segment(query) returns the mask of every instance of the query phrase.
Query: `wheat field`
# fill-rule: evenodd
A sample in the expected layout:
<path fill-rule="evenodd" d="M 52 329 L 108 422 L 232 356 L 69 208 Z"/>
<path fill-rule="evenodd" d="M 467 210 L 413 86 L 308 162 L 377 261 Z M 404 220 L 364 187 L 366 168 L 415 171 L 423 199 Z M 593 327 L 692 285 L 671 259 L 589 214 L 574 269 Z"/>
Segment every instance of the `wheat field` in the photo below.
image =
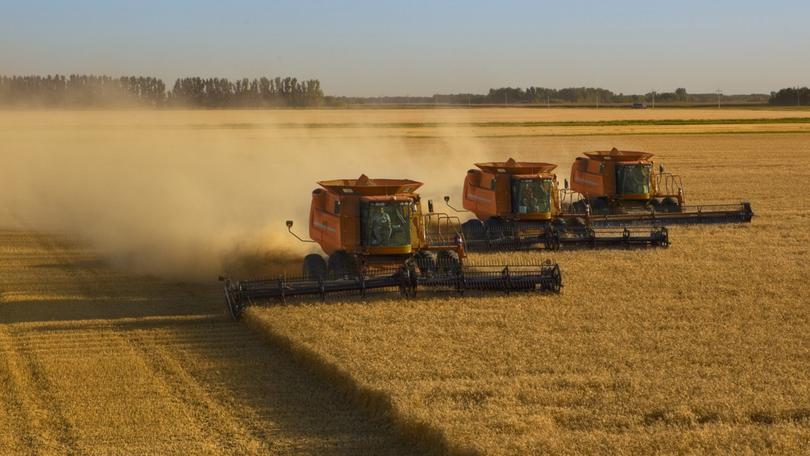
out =
<path fill-rule="evenodd" d="M 407 110 L 235 111 L 0 112 L 0 204 L 0 454 L 388 454 L 438 452 L 498 454 L 606 454 L 670 453 L 800 454 L 810 446 L 810 270 L 808 263 L 810 228 L 810 124 L 783 119 L 805 118 L 810 111 L 738 110 L 411 109 Z M 612 147 L 652 151 L 685 181 L 687 199 L 694 202 L 746 198 L 757 215 L 750 226 L 673 227 L 669 250 L 555 252 L 566 283 L 561 296 L 511 295 L 346 301 L 253 308 L 243 324 L 227 321 L 216 275 L 235 263 L 266 266 L 299 258 L 307 249 L 287 236 L 282 220 L 292 218 L 303 227 L 314 180 L 357 176 L 422 178 L 426 197 L 459 196 L 465 170 L 477 160 L 530 159 L 559 163 L 562 176 L 579 152 Z M 481 255 L 504 263 L 545 259 L 543 252 Z M 683 124 L 644 124 L 655 119 L 686 120 Z M 540 122 L 591 122 L 595 124 L 547 125 Z"/>

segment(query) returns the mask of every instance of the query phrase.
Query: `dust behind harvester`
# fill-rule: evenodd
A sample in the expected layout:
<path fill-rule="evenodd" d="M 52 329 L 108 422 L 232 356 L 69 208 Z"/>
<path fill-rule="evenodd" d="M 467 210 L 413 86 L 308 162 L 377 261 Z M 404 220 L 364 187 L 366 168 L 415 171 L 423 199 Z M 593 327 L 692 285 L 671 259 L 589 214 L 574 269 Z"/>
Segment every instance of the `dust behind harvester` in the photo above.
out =
<path fill-rule="evenodd" d="M 405 179 L 370 179 L 364 175 L 357 179 L 344 179 L 317 182 L 321 186 L 313 191 L 309 217 L 309 239 L 303 239 L 292 232 L 293 222 L 287 221 L 288 230 L 299 240 L 318 244 L 326 256 L 315 253 L 307 255 L 303 260 L 301 276 L 245 281 L 225 279 L 225 291 L 228 308 L 234 318 L 238 318 L 245 306 L 261 301 L 309 295 L 322 297 L 336 293 L 358 293 L 363 296 L 374 291 L 396 291 L 407 297 L 415 296 L 418 290 L 483 291 L 560 291 L 562 281 L 559 266 L 552 262 L 517 267 L 504 265 L 471 265 L 466 260 L 465 242 L 458 217 L 422 209 L 421 199 L 416 190 L 423 184 Z"/>

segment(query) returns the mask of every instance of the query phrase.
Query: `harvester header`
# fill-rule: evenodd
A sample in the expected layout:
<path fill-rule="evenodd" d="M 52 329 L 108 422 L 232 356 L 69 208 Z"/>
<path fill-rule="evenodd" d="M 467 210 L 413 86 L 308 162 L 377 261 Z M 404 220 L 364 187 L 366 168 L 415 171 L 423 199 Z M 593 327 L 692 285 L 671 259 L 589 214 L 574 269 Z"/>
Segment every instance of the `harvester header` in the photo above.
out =
<path fill-rule="evenodd" d="M 655 155 L 652 153 L 636 151 L 619 150 L 615 148 L 609 151 L 596 151 L 583 153 L 587 157 L 595 160 L 618 161 L 620 162 L 625 161 L 646 161 L 651 159 Z"/>
<path fill-rule="evenodd" d="M 558 166 L 553 164 L 538 162 L 518 162 L 510 158 L 504 162 L 494 162 L 476 163 L 475 165 L 481 170 L 488 173 L 499 174 L 525 175 L 532 174 L 545 174 L 550 173 Z"/>
<path fill-rule="evenodd" d="M 406 179 L 370 179 L 364 174 L 356 179 L 339 179 L 335 180 L 319 181 L 318 184 L 327 190 L 342 195 L 350 195 L 355 194 L 363 196 L 389 196 L 401 193 L 413 193 L 424 184 L 420 182 Z"/>

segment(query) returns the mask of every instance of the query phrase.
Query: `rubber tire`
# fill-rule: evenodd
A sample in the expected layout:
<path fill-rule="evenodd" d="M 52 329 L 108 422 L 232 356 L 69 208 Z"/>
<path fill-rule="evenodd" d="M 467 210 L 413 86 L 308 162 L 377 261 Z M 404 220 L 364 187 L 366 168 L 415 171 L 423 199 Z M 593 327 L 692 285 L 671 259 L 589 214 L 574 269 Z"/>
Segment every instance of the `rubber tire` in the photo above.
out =
<path fill-rule="evenodd" d="M 429 276 L 436 272 L 437 268 L 436 259 L 434 255 L 430 252 L 422 250 L 424 251 L 419 251 L 413 255 L 413 258 L 419 271 L 420 275 L 425 276 Z"/>
<path fill-rule="evenodd" d="M 511 237 L 511 234 L 508 229 L 509 225 L 508 223 L 500 219 L 496 218 L 490 218 L 484 222 L 485 227 L 488 234 L 488 238 L 493 240 L 507 238 Z"/>
<path fill-rule="evenodd" d="M 581 214 L 585 214 L 586 210 L 586 205 L 585 201 L 581 200 L 577 201 L 576 201 L 571 205 L 573 213 Z"/>
<path fill-rule="evenodd" d="M 459 273 L 461 268 L 461 264 L 457 252 L 444 250 L 438 252 L 436 259 L 437 269 L 440 273 L 447 273 L 455 275 Z"/>
<path fill-rule="evenodd" d="M 328 261 L 328 270 L 329 274 L 335 277 L 340 278 L 348 276 L 357 276 L 359 269 L 356 260 L 354 256 L 345 251 L 338 251 L 329 256 Z"/>
<path fill-rule="evenodd" d="M 311 279 L 322 279 L 326 277 L 328 269 L 327 264 L 323 257 L 318 254 L 309 254 L 304 257 L 302 268 L 303 277 Z"/>
<path fill-rule="evenodd" d="M 599 198 L 594 198 L 590 200 L 591 212 L 592 215 L 601 215 L 606 214 L 610 211 L 606 200 Z"/>
<path fill-rule="evenodd" d="M 678 202 L 675 198 L 668 197 L 663 199 L 661 207 L 662 211 L 667 212 L 680 212 L 681 208 Z"/>
<path fill-rule="evenodd" d="M 486 229 L 483 222 L 477 219 L 472 219 L 467 221 L 466 221 L 461 225 L 462 233 L 465 239 L 475 241 L 483 240 L 486 239 Z"/>
<path fill-rule="evenodd" d="M 567 227 L 567 223 L 565 219 L 561 218 L 556 218 L 551 221 L 551 226 L 559 232 L 561 232 L 561 233 L 565 231 Z"/>

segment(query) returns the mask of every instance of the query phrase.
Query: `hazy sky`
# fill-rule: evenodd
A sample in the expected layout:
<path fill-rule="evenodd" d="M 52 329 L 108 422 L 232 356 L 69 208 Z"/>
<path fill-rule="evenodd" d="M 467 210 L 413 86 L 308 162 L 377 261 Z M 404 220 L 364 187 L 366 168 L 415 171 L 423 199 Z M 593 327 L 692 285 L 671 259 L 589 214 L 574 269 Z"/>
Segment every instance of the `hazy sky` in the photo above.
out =
<path fill-rule="evenodd" d="M 327 94 L 352 95 L 424 95 L 453 92 L 485 92 L 489 87 L 534 85 L 557 88 L 586 85 L 630 93 L 686 87 L 689 92 L 722 90 L 726 93 L 768 92 L 785 86 L 810 85 L 810 1 L 668 1 L 534 1 L 285 1 L 125 1 L 105 0 L 40 1 L 0 0 L 0 74 L 61 73 L 147 74 L 160 76 L 170 84 L 180 75 L 243 77 L 291 75 L 301 78 L 319 78 Z"/>

